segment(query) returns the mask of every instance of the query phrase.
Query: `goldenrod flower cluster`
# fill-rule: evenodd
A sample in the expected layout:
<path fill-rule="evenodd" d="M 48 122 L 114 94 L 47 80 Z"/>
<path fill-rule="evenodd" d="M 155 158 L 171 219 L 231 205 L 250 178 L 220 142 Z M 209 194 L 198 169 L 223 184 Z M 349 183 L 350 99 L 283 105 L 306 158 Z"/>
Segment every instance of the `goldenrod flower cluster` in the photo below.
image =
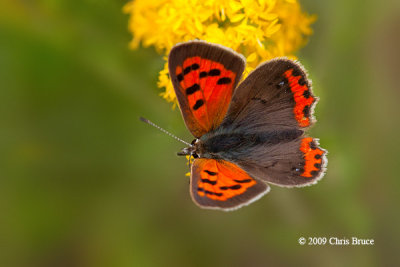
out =
<path fill-rule="evenodd" d="M 261 62 L 271 58 L 283 56 L 294 57 L 294 52 L 306 43 L 308 37 L 312 32 L 310 25 L 315 21 L 316 17 L 302 12 L 300 5 L 297 0 L 166 0 L 133 0 L 124 6 L 124 12 L 130 14 L 129 28 L 133 35 L 131 46 L 134 50 L 141 44 L 145 46 L 154 46 L 159 53 L 167 55 L 172 47 L 177 43 L 195 39 L 199 39 L 227 46 L 244 55 L 247 60 L 246 74 L 257 66 Z M 175 101 L 176 97 L 168 75 L 167 62 L 160 72 L 158 86 L 166 89 L 162 96 L 168 101 Z"/>

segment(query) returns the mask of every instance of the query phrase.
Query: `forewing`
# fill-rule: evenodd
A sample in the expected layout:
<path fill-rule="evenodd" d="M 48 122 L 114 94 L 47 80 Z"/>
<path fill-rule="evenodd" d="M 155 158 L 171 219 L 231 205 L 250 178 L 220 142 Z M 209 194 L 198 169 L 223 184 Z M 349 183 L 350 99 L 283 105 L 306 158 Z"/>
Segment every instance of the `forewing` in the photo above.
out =
<path fill-rule="evenodd" d="M 269 191 L 269 186 L 265 183 L 252 177 L 234 163 L 223 160 L 201 158 L 195 160 L 192 166 L 191 173 L 191 195 L 194 202 L 198 205 L 203 208 L 230 210 L 236 209 L 248 204 L 258 199 Z"/>
<path fill-rule="evenodd" d="M 187 127 L 195 137 L 199 138 L 204 134 L 217 128 L 225 116 L 232 98 L 233 91 L 240 79 L 245 66 L 245 61 L 242 56 L 229 49 L 202 41 L 191 41 L 174 46 L 169 55 L 169 71 L 171 79 L 178 101 L 183 118 Z"/>
<path fill-rule="evenodd" d="M 314 122 L 313 113 L 313 109 L 318 99 L 313 95 L 310 82 L 303 67 L 297 62 L 287 59 L 273 59 L 265 63 L 256 68 L 238 87 L 235 91 L 226 117 L 221 126 L 234 130 L 239 129 L 246 132 L 260 132 L 273 130 L 302 129 L 309 126 Z"/>

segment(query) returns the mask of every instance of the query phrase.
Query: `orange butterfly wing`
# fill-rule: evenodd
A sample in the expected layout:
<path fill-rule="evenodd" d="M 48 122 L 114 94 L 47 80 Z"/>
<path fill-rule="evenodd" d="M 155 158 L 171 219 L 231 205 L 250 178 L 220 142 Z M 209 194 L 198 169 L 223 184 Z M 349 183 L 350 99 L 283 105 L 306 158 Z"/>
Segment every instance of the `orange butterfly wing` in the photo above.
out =
<path fill-rule="evenodd" d="M 245 66 L 245 62 L 241 55 L 225 48 L 200 41 L 192 41 L 175 46 L 171 51 L 169 57 L 169 71 L 181 111 L 183 117 L 186 125 L 193 135 L 198 138 L 219 126 L 226 114 L 235 88 L 240 79 Z"/>
<path fill-rule="evenodd" d="M 223 160 L 201 158 L 195 160 L 192 166 L 191 175 L 191 196 L 195 203 L 204 208 L 210 208 L 228 210 L 236 209 L 248 204 L 258 199 L 269 191 L 269 186 L 265 183 L 253 178 L 242 169 L 234 163 Z"/>

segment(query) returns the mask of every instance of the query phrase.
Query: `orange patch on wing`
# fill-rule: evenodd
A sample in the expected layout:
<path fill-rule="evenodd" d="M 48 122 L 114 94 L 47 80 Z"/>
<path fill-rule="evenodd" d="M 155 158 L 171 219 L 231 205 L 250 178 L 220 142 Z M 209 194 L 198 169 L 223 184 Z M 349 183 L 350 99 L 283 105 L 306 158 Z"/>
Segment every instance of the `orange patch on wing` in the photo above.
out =
<path fill-rule="evenodd" d="M 178 79 L 182 92 L 188 100 L 189 110 L 184 112 L 191 112 L 204 133 L 216 128 L 222 121 L 228 109 L 232 95 L 234 82 L 236 77 L 236 73 L 226 69 L 223 64 L 197 56 L 188 58 L 183 62 L 183 66 L 177 66 L 175 73 Z"/>
<path fill-rule="evenodd" d="M 322 164 L 322 162 L 324 151 L 319 148 L 318 147 L 312 137 L 305 137 L 307 138 L 303 138 L 300 146 L 300 150 L 304 153 L 305 164 L 304 165 L 304 171 L 301 175 L 301 176 L 306 177 L 314 177 L 321 172 Z"/>
<path fill-rule="evenodd" d="M 208 159 L 197 159 L 200 169 L 200 178 L 197 182 L 197 194 L 202 197 L 207 197 L 214 200 L 225 201 L 229 199 L 242 194 L 246 192 L 247 189 L 255 185 L 257 182 L 252 178 L 243 170 L 235 164 L 230 162 L 220 160 Z"/>
<path fill-rule="evenodd" d="M 302 76 L 293 76 L 293 69 L 289 69 L 283 74 L 288 80 L 289 85 L 293 94 L 295 102 L 295 106 L 293 111 L 296 119 L 301 127 L 306 127 L 310 125 L 311 111 L 311 107 L 315 99 L 311 94 L 308 87 L 305 85 L 300 85 L 299 80 Z"/>

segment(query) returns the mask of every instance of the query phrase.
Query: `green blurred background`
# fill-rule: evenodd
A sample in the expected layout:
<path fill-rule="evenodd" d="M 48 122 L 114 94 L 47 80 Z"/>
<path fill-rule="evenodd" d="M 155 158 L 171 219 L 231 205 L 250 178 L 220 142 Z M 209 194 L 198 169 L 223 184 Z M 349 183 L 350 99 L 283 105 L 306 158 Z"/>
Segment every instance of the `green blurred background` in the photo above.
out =
<path fill-rule="evenodd" d="M 305 11 L 319 15 L 309 44 L 298 54 L 313 80 L 315 92 L 321 99 L 316 109 L 317 122 L 310 135 L 321 138 L 321 145 L 329 150 L 328 174 L 318 185 L 301 189 L 284 189 L 274 186 L 267 196 L 247 207 L 228 213 L 200 209 L 192 203 L 189 195 L 186 159 L 175 156 L 182 144 L 140 122 L 138 118 L 141 114 L 190 142 L 192 138 L 185 128 L 179 112 L 159 96 L 160 91 L 156 86 L 158 72 L 163 66 L 163 59 L 151 48 L 132 51 L 127 48 L 131 37 L 127 30 L 128 17 L 121 12 L 126 0 L 38 1 L 2 0 L 0 4 L 0 266 L 306 266 L 394 266 L 399 263 L 400 233 L 399 195 L 400 191 L 399 162 L 399 107 L 400 93 L 398 84 L 400 35 L 400 1 L 301 1 Z M 300 246 L 297 240 L 301 237 L 373 238 L 374 246 Z"/>

